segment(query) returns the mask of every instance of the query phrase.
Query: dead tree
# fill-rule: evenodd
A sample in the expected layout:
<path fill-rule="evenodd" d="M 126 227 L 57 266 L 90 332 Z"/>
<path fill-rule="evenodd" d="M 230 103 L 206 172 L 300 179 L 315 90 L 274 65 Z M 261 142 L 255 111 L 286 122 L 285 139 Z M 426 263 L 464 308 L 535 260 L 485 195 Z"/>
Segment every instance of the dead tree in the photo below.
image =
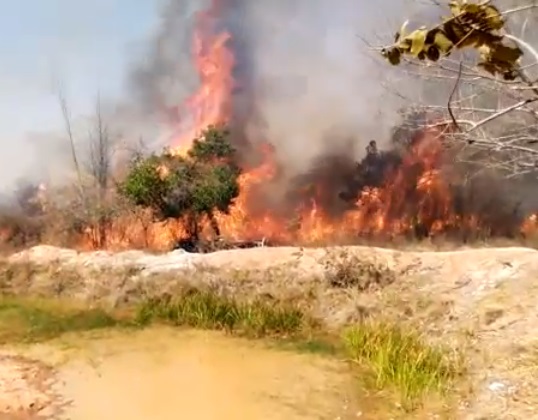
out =
<path fill-rule="evenodd" d="M 71 114 L 63 89 L 58 86 L 58 98 L 63 118 L 76 177 L 77 203 L 71 203 L 74 212 L 73 217 L 84 222 L 84 230 L 91 232 L 92 246 L 96 248 L 105 247 L 107 242 L 107 233 L 111 210 L 108 195 L 112 178 L 112 161 L 114 149 L 114 140 L 103 113 L 101 98 L 97 96 L 95 104 L 95 112 L 86 138 L 83 143 L 87 146 L 87 157 L 81 158 L 80 152 L 77 148 L 77 140 L 75 136 Z"/>
<path fill-rule="evenodd" d="M 108 124 L 104 120 L 100 96 L 98 96 L 96 102 L 94 121 L 93 126 L 88 135 L 89 149 L 89 155 L 88 170 L 94 180 L 97 191 L 97 201 L 95 207 L 95 224 L 94 245 L 98 248 L 102 248 L 106 246 L 107 240 L 107 232 L 110 221 L 110 209 L 107 200 L 108 192 L 110 185 L 112 165 L 113 142 Z"/>

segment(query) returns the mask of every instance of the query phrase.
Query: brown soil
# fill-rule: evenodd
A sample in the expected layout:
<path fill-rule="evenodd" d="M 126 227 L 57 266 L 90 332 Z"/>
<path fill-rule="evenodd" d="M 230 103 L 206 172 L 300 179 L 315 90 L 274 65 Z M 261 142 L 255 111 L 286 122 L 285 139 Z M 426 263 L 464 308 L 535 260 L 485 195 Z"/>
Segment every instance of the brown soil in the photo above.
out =
<path fill-rule="evenodd" d="M 114 306 L 138 302 L 143 296 L 174 292 L 178 286 L 191 285 L 207 287 L 241 298 L 254 296 L 299 303 L 309 314 L 322 321 L 333 330 L 358 321 L 366 316 L 391 320 L 420 329 L 428 339 L 440 342 L 461 352 L 468 368 L 469 388 L 457 396 L 460 409 L 457 418 L 484 419 L 537 418 L 538 398 L 535 391 L 538 385 L 538 314 L 536 303 L 538 299 L 538 252 L 532 248 L 466 249 L 446 252 L 412 252 L 366 247 L 343 247 L 338 249 L 278 248 L 262 248 L 227 251 L 204 255 L 186 255 L 178 252 L 155 256 L 133 251 L 118 254 L 100 253 L 81 253 L 49 247 L 37 247 L 14 256 L 4 263 L 5 279 L 0 288 L 15 293 L 72 298 L 93 304 L 99 303 Z M 327 260 L 334 264 L 341 252 L 356 260 L 355 266 L 375 265 L 391 271 L 395 276 L 388 281 L 379 278 L 379 287 L 367 291 L 356 285 L 335 288 L 325 277 Z"/>
<path fill-rule="evenodd" d="M 54 343 L 16 350 L 31 359 L 54 366 L 55 383 L 49 393 L 49 408 L 40 407 L 42 418 L 63 418 L 73 420 L 127 419 L 132 420 L 158 419 L 162 420 L 183 418 L 191 420 L 240 419 L 292 420 L 306 419 L 357 419 L 358 406 L 353 396 L 358 394 L 345 364 L 320 355 L 302 354 L 287 350 L 271 348 L 264 344 L 225 336 L 215 332 L 181 331 L 164 328 L 153 328 L 149 330 L 127 333 L 105 333 L 68 338 Z M 11 418 L 40 418 L 37 412 L 12 403 Z M 32 390 L 19 388 L 11 389 L 10 395 L 13 402 Z"/>

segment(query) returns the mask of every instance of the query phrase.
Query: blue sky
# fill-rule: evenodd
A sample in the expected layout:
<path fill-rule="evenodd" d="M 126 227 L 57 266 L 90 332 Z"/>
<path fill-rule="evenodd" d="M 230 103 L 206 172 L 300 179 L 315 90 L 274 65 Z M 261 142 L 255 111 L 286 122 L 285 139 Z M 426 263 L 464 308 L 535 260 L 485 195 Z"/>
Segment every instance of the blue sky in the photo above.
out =
<path fill-rule="evenodd" d="M 98 90 L 105 96 L 114 96 L 120 94 L 125 77 L 128 61 L 136 56 L 136 51 L 151 32 L 157 20 L 157 0 L 0 0 L 0 166 L 9 165 L 20 153 L 28 133 L 53 131 L 61 127 L 61 116 L 53 88 L 55 79 L 61 81 L 69 98 L 73 114 L 84 114 L 90 109 Z M 6 168 L 0 168 L 0 178 L 5 178 Z"/>

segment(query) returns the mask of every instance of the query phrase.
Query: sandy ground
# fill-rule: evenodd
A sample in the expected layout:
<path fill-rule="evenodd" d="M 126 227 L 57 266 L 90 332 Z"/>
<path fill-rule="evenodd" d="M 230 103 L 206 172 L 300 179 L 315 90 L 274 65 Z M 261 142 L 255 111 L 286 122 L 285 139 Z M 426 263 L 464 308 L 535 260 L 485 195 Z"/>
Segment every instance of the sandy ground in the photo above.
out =
<path fill-rule="evenodd" d="M 105 252 L 81 253 L 71 250 L 40 246 L 10 256 L 4 263 L 5 278 L 0 287 L 10 293 L 59 297 L 112 306 L 134 304 L 144 296 L 172 294 L 186 285 L 205 287 L 241 298 L 260 297 L 301 303 L 310 316 L 323 321 L 327 327 L 335 330 L 361 320 L 365 316 L 386 318 L 418 327 L 429 338 L 462 352 L 468 369 L 469 389 L 463 393 L 469 396 L 461 403 L 461 419 L 488 419 L 538 418 L 538 313 L 536 303 L 538 299 L 538 250 L 525 248 L 497 248 L 463 249 L 441 252 L 403 251 L 359 246 L 338 248 L 259 248 L 225 251 L 202 255 L 179 252 L 157 255 L 134 251 L 113 254 Z M 327 261 L 336 266 L 351 257 L 356 267 L 389 268 L 396 280 L 365 291 L 356 286 L 334 287 L 327 281 Z M 327 382 L 323 398 L 311 397 L 324 381 L 312 374 L 312 378 L 290 379 L 290 387 L 298 389 L 305 407 L 321 401 L 331 404 L 325 396 L 327 389 L 339 388 Z M 275 362 L 274 372 L 290 372 L 294 362 L 283 363 L 282 368 Z M 275 417 L 281 414 L 262 398 L 264 411 L 268 406 Z M 337 418 L 331 414 L 324 417 L 308 412 L 303 418 Z M 302 418 L 284 411 L 281 418 Z M 254 378 L 256 386 L 266 379 L 260 372 L 262 379 Z M 289 410 L 288 404 L 278 397 L 279 404 Z M 327 408 L 327 412 L 338 412 L 336 408 Z M 186 354 L 188 347 L 178 347 Z"/>
<path fill-rule="evenodd" d="M 0 418 L 24 419 L 53 418 L 76 420 L 126 419 L 133 420 L 159 419 L 220 420 L 263 419 L 271 420 L 318 419 L 357 419 L 358 407 L 352 396 L 358 393 L 344 363 L 319 355 L 298 353 L 293 351 L 271 348 L 261 343 L 233 338 L 210 332 L 170 330 L 162 327 L 149 330 L 129 333 L 106 333 L 106 335 L 65 338 L 55 343 L 10 351 L 34 361 L 35 366 L 54 366 L 48 377 L 48 388 L 33 375 L 33 387 L 11 387 L 7 394 L 5 384 L 9 377 L 16 382 L 18 373 L 17 366 L 31 363 L 19 358 L 9 359 L 12 375 L 2 374 L 4 410 L 10 395 L 11 401 L 11 415 L 0 413 Z M 8 365 L 0 361 L 0 367 Z"/>

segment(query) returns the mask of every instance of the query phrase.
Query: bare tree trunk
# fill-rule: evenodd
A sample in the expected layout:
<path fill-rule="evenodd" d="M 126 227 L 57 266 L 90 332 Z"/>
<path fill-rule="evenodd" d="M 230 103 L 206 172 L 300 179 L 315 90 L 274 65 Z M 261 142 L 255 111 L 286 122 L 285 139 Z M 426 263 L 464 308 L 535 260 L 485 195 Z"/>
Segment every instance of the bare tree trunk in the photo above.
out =
<path fill-rule="evenodd" d="M 96 184 L 97 190 L 97 197 L 95 221 L 96 239 L 96 247 L 103 248 L 107 245 L 107 237 L 110 218 L 108 213 L 110 209 L 107 202 L 107 198 L 111 175 L 112 141 L 108 127 L 103 117 L 101 101 L 99 94 L 96 101 L 95 116 L 95 124 L 92 131 L 89 136 L 90 144 L 90 155 L 89 170 Z"/>
<path fill-rule="evenodd" d="M 82 176 L 77 154 L 76 149 L 72 127 L 71 118 L 68 105 L 67 100 L 62 89 L 59 86 L 58 91 L 58 98 L 62 114 L 64 121 L 66 132 L 68 136 L 72 158 L 72 161 L 77 175 L 78 183 L 78 187 L 81 198 L 84 198 L 84 193 L 82 180 Z"/>
<path fill-rule="evenodd" d="M 198 243 L 200 236 L 198 218 L 193 214 L 189 214 L 187 217 L 187 221 L 186 225 L 188 230 L 188 234 L 190 238 L 194 243 Z"/>
<path fill-rule="evenodd" d="M 209 212 L 208 215 L 208 219 L 209 217 L 210 224 L 218 240 L 219 237 L 220 239 L 221 233 L 220 228 L 218 222 L 213 213 L 214 212 Z"/>
<path fill-rule="evenodd" d="M 81 169 L 76 148 L 69 108 L 66 97 L 62 88 L 58 85 L 57 91 L 57 95 L 63 118 L 66 132 L 70 146 L 72 161 L 77 177 L 77 186 L 78 198 L 81 205 L 85 220 L 88 221 L 90 217 L 90 212 L 89 205 L 84 187 Z"/>

